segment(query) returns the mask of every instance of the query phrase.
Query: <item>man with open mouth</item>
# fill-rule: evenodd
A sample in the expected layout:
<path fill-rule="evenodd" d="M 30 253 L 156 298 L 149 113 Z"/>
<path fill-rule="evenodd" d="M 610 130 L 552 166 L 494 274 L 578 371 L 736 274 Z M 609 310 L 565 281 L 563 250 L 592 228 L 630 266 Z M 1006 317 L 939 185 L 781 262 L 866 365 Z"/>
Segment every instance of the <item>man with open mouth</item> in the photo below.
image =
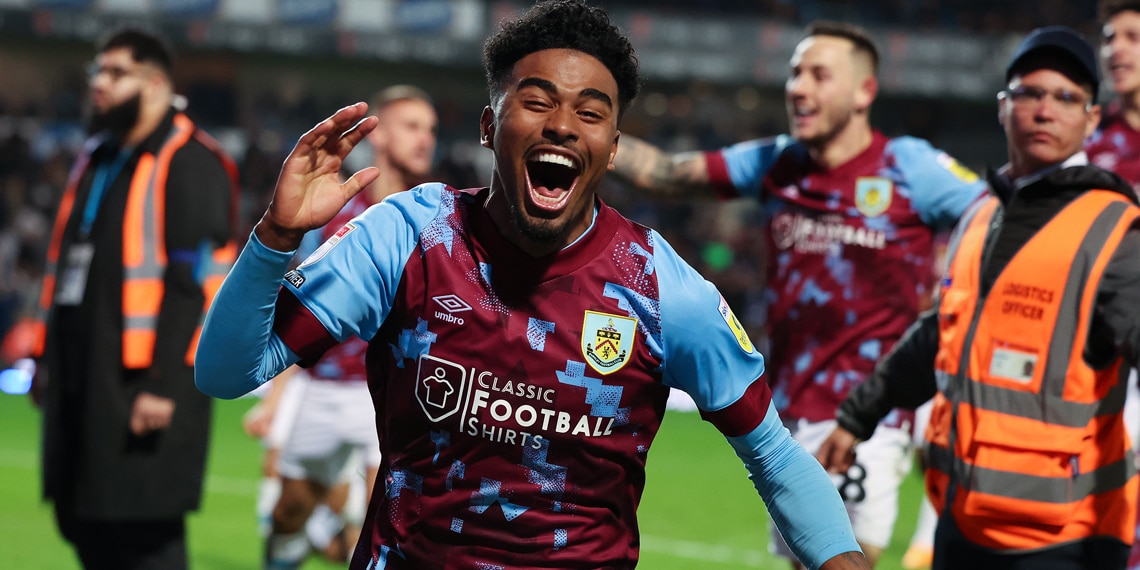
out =
<path fill-rule="evenodd" d="M 301 137 L 284 164 L 273 199 L 206 320 L 196 378 L 199 388 L 215 397 L 234 398 L 256 387 L 292 363 L 311 364 L 330 347 L 353 336 L 369 341 L 366 362 L 381 443 L 383 488 L 377 484 L 351 569 L 634 568 L 641 546 L 635 512 L 644 487 L 646 455 L 663 419 L 668 392 L 674 386 L 692 395 L 706 418 L 727 437 L 798 556 L 815 569 L 867 569 L 835 489 L 818 463 L 790 438 L 771 403 L 762 357 L 714 286 L 700 277 L 655 231 L 631 222 L 601 201 L 595 191 L 618 151 L 618 121 L 636 94 L 640 78 L 632 48 L 603 11 L 572 0 L 542 2 L 490 38 L 483 49 L 491 99 L 480 120 L 481 143 L 495 154 L 490 188 L 458 190 L 436 182 L 390 197 L 341 227 L 305 264 L 284 273 L 303 232 L 326 223 L 352 195 L 377 176 L 364 168 L 344 183 L 336 174 L 345 156 L 377 123 L 362 104 L 345 107 Z"/>

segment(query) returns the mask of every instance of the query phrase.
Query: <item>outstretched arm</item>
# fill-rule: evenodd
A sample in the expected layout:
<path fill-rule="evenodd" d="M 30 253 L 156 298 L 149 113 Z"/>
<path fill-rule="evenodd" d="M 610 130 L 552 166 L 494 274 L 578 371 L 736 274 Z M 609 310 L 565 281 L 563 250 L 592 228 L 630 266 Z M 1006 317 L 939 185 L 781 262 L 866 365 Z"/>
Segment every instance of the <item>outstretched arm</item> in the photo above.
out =
<path fill-rule="evenodd" d="M 712 197 L 705 154 L 701 152 L 668 153 L 650 143 L 632 136 L 623 134 L 619 141 L 619 148 L 614 160 L 614 173 L 619 178 L 640 190 L 664 196 L 686 197 L 705 196 Z"/>
<path fill-rule="evenodd" d="M 750 476 L 778 527 L 799 560 L 809 568 L 827 570 L 870 569 L 856 541 L 842 501 L 833 483 L 818 463 L 792 437 L 782 424 L 774 407 L 769 403 L 763 421 L 749 433 L 727 439 L 748 469 Z"/>

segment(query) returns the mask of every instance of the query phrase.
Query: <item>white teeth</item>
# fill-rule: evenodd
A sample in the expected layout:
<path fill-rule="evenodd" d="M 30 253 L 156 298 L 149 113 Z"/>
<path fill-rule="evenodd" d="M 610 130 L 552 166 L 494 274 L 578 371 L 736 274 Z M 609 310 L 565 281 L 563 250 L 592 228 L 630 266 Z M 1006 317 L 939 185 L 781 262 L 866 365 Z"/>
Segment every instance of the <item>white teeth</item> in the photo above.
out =
<path fill-rule="evenodd" d="M 553 153 L 541 153 L 532 159 L 533 161 L 538 162 L 550 163 L 560 165 L 569 168 L 574 168 L 574 164 L 572 160 L 563 156 Z"/>

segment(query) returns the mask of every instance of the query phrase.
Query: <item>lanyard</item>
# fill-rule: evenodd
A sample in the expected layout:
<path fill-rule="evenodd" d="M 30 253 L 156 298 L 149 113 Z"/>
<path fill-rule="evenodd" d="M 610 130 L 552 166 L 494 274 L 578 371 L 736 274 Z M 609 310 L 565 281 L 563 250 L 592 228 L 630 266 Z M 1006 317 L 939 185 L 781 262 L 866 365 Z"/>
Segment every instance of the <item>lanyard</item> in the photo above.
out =
<path fill-rule="evenodd" d="M 126 148 L 119 151 L 115 158 L 109 162 L 104 160 L 98 162 L 93 178 L 91 189 L 87 199 L 79 229 L 81 238 L 86 239 L 89 235 L 97 214 L 100 205 L 107 192 L 118 176 L 123 167 L 132 154 L 132 149 Z"/>

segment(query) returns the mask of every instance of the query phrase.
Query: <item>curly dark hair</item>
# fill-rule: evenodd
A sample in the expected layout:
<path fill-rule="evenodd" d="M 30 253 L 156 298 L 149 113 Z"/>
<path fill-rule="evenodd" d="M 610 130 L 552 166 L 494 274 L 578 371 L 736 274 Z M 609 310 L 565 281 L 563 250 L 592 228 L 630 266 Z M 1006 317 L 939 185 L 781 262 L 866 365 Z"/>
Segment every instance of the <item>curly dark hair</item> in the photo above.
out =
<path fill-rule="evenodd" d="M 541 50 L 565 48 L 577 50 L 593 56 L 606 66 L 618 84 L 618 118 L 622 116 L 638 93 L 641 81 L 636 54 L 626 36 L 611 22 L 607 13 L 601 8 L 587 6 L 579 0 L 549 0 L 540 2 L 516 20 L 505 22 L 498 33 L 488 39 L 484 45 L 483 58 L 489 89 L 493 98 L 504 91 L 515 63 L 527 55 Z"/>

